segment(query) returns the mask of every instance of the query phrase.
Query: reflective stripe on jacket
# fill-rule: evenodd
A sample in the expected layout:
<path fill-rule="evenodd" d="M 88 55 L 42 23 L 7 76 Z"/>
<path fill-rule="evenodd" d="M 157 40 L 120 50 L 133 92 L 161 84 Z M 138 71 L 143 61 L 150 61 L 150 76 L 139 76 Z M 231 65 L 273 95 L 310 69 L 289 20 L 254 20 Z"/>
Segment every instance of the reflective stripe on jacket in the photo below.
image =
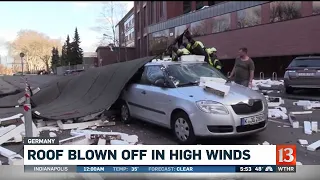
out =
<path fill-rule="evenodd" d="M 190 53 L 190 51 L 188 49 L 184 48 L 180 49 L 178 49 L 177 54 L 181 56 L 182 55 L 189 55 Z"/>

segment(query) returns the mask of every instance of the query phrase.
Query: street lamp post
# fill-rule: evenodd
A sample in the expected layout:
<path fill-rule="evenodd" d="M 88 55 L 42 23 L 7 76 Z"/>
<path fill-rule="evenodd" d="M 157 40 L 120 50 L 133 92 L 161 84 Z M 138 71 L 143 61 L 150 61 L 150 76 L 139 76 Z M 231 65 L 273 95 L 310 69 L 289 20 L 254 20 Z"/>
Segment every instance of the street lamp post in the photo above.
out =
<path fill-rule="evenodd" d="M 23 61 L 23 57 L 26 55 L 22 52 L 20 54 L 21 61 L 22 75 L 24 75 Z"/>

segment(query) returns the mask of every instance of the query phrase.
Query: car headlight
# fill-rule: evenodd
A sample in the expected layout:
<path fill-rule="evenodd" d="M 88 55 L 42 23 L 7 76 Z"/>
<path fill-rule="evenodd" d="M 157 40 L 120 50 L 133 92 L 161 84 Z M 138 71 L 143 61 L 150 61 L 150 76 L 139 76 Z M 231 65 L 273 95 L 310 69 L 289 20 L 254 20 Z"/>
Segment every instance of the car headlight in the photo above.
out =
<path fill-rule="evenodd" d="M 205 100 L 201 101 L 197 101 L 196 104 L 200 110 L 207 113 L 220 114 L 229 114 L 228 110 L 226 108 L 223 104 L 213 101 Z"/>

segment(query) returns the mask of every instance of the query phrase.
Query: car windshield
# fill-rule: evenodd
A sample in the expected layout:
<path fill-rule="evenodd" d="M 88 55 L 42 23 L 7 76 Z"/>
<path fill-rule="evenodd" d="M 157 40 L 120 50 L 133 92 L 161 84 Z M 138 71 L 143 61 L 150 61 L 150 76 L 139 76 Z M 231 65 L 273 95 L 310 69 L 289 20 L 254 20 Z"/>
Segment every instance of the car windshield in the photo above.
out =
<path fill-rule="evenodd" d="M 318 59 L 294 59 L 289 66 L 290 67 L 320 67 L 320 58 Z"/>
<path fill-rule="evenodd" d="M 202 77 L 210 77 L 221 78 L 226 80 L 226 77 L 220 72 L 213 67 L 206 63 L 188 63 L 184 64 L 176 64 L 168 65 L 167 70 L 169 77 L 173 82 L 176 86 L 185 86 L 198 85 L 201 76 Z"/>

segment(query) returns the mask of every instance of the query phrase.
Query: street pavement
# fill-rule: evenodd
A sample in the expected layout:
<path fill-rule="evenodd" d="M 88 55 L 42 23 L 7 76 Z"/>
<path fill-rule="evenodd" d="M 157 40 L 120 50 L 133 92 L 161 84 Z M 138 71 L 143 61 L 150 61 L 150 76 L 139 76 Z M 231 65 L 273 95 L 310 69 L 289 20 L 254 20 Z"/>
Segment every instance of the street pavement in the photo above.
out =
<path fill-rule="evenodd" d="M 310 144 L 320 139 L 320 132 L 309 135 L 304 134 L 303 125 L 303 120 L 316 121 L 320 124 L 319 116 L 320 114 L 320 110 L 314 110 L 312 114 L 298 115 L 297 119 L 300 123 L 301 128 L 295 129 L 288 127 L 290 124 L 288 120 L 274 119 L 269 120 L 267 129 L 261 133 L 250 136 L 238 138 L 215 138 L 199 139 L 197 144 L 206 145 L 251 145 L 262 144 L 265 140 L 271 144 L 297 144 L 297 161 L 298 161 L 305 165 L 320 165 L 320 150 L 313 152 L 309 151 L 298 143 L 298 139 L 306 139 Z M 170 130 L 165 129 L 152 124 L 147 123 L 137 120 L 136 119 L 133 123 L 126 125 L 117 121 L 115 126 L 104 127 L 96 129 L 103 131 L 123 132 L 129 134 L 134 134 L 138 136 L 142 144 L 165 145 L 172 145 L 177 144 Z M 32 87 L 37 87 L 42 84 L 58 78 L 60 76 L 44 75 L 42 76 L 36 76 L 28 77 L 28 81 Z M 288 111 L 303 111 L 302 107 L 292 105 L 297 100 L 285 99 L 285 104 L 280 106 L 286 107 Z M 21 77 L 6 77 L 5 80 L 14 85 L 23 88 L 24 82 Z M 299 99 L 309 99 L 316 100 L 320 98 L 310 93 L 303 94 L 302 92 L 295 95 L 291 95 Z M 23 154 L 22 145 L 10 144 L 8 145 L 4 145 L 4 147 Z M 69 131 L 64 131 L 58 136 L 62 139 L 70 136 Z M 285 93 L 279 92 L 281 93 L 270 93 L 274 96 L 280 96 L 284 97 Z M 44 132 L 42 136 L 48 136 L 48 132 Z M 0 157 L 1 162 L 5 160 Z"/>

